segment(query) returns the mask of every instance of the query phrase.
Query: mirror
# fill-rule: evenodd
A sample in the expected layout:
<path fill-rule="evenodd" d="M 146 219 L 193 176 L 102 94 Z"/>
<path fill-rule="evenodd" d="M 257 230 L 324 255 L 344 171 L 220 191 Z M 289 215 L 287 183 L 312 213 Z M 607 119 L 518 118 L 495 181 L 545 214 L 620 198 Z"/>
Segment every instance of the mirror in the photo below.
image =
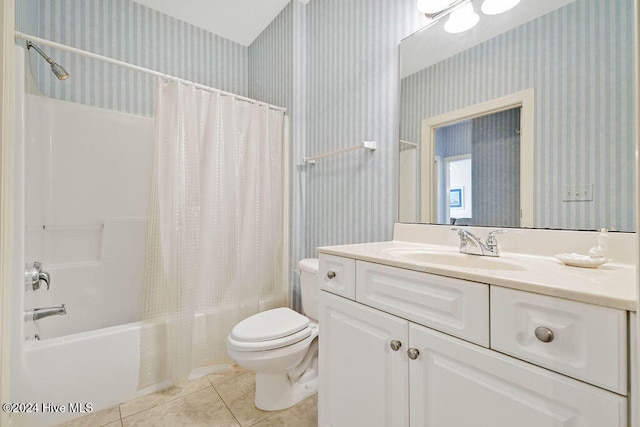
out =
<path fill-rule="evenodd" d="M 481 0 L 473 0 L 475 8 L 486 26 L 459 34 L 445 34 L 440 21 L 404 40 L 401 45 L 400 197 L 399 222 L 451 223 L 436 205 L 439 190 L 441 199 L 446 189 L 442 183 L 442 173 L 438 174 L 433 142 L 438 128 L 457 121 L 454 117 L 476 107 L 475 117 L 491 112 L 490 106 L 482 113 L 480 106 L 526 91 L 533 92 L 530 130 L 524 121 L 521 125 L 521 140 L 526 129 L 530 132 L 531 146 L 520 150 L 521 163 L 531 165 L 520 169 L 520 203 L 523 214 L 519 227 L 592 230 L 600 228 L 622 231 L 635 231 L 635 67 L 635 0 L 577 0 L 573 1 L 523 0 L 511 11 L 495 17 L 481 15 L 480 8 Z M 505 190 L 497 186 L 493 196 L 483 196 L 484 200 L 493 200 Z M 511 226 L 508 220 L 503 223 L 482 223 L 494 226 Z M 530 190 L 521 188 L 529 180 Z M 475 185 L 490 186 L 486 181 Z"/>
<path fill-rule="evenodd" d="M 425 166 L 421 172 L 434 174 L 433 209 L 432 216 L 425 220 L 439 224 L 514 227 L 521 227 L 520 196 L 520 124 L 522 107 L 518 106 L 505 111 L 496 112 L 435 127 L 433 147 L 423 152 L 433 152 L 433 161 L 427 161 L 424 165 L 433 165 L 434 171 L 427 171 Z"/>

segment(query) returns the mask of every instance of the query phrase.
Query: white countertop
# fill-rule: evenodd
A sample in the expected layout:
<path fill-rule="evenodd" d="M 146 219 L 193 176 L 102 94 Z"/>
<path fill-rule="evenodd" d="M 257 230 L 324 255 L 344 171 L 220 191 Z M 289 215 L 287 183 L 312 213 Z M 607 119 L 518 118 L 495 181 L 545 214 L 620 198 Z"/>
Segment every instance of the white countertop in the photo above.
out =
<path fill-rule="evenodd" d="M 403 249 L 419 251 L 458 252 L 458 247 L 395 240 L 386 242 L 320 247 L 317 252 L 418 271 L 478 282 L 547 295 L 608 307 L 632 311 L 636 311 L 636 265 L 612 262 L 596 268 L 583 268 L 567 266 L 552 256 L 533 255 L 502 251 L 498 260 L 511 264 L 515 264 L 523 270 L 473 268 L 406 260 L 392 253 Z M 463 255 L 468 257 L 479 258 L 473 255 Z"/>

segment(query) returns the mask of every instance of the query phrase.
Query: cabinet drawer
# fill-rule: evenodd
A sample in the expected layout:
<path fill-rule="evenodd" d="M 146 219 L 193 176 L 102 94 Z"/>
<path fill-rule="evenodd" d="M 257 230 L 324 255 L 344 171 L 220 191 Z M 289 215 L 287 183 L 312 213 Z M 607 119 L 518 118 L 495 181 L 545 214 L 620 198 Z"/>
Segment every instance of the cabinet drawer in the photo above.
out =
<path fill-rule="evenodd" d="M 627 395 L 627 316 L 625 311 L 603 307 L 547 296 L 491 286 L 491 347 L 496 350 L 610 390 Z"/>
<path fill-rule="evenodd" d="M 484 346 L 489 347 L 489 291 L 487 285 L 365 262 L 357 261 L 356 266 L 356 300 L 362 303 L 429 327 Z"/>
<path fill-rule="evenodd" d="M 355 299 L 355 260 L 326 254 L 320 254 L 319 259 L 319 263 L 318 284 L 320 288 L 327 291 L 350 299 Z"/>

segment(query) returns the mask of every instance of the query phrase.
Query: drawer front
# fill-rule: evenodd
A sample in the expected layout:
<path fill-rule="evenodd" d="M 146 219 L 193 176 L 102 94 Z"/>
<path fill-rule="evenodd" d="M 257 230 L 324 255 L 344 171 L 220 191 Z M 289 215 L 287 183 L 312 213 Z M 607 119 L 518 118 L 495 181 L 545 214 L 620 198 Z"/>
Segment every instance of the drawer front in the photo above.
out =
<path fill-rule="evenodd" d="M 355 299 L 355 260 L 331 255 L 320 254 L 319 259 L 319 263 L 318 284 L 320 289 L 351 299 Z"/>
<path fill-rule="evenodd" d="M 370 263 L 358 261 L 356 265 L 356 300 L 362 303 L 385 311 L 412 321 L 475 343 L 487 347 L 489 346 L 489 294 L 488 285 Z"/>
<path fill-rule="evenodd" d="M 547 296 L 491 286 L 491 348 L 516 357 L 624 395 L 627 395 L 627 315 L 625 311 L 603 307 Z"/>

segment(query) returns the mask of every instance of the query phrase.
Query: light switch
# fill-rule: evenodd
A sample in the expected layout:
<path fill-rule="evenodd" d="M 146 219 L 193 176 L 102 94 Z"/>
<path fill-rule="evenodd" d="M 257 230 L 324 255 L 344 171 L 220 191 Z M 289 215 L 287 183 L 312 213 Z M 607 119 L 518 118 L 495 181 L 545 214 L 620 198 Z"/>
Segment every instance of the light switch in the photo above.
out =
<path fill-rule="evenodd" d="M 593 201 L 593 184 L 586 184 L 588 185 L 567 186 L 563 186 L 563 196 L 562 200 L 565 202 L 582 201 Z"/>

